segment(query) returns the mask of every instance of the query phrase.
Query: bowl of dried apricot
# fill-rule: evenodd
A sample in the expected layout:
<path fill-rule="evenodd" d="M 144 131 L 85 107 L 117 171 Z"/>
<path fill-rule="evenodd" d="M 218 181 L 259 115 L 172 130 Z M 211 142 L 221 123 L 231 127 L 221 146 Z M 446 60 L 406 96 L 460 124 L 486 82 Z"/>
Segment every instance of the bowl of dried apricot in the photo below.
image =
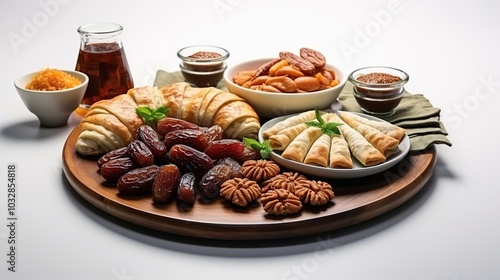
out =
<path fill-rule="evenodd" d="M 301 48 L 299 54 L 282 50 L 276 58 L 265 58 L 248 61 L 229 66 L 224 75 L 224 82 L 229 91 L 243 98 L 255 109 L 259 116 L 269 118 L 316 109 L 326 109 L 337 99 L 345 85 L 348 76 L 338 67 L 327 63 L 324 55 L 317 51 L 309 48 Z"/>
<path fill-rule="evenodd" d="M 37 116 L 42 126 L 47 127 L 58 127 L 66 125 L 72 112 L 79 107 L 85 93 L 89 79 L 87 75 L 78 71 L 60 70 L 48 68 L 19 77 L 14 82 L 15 88 L 28 110 Z"/>

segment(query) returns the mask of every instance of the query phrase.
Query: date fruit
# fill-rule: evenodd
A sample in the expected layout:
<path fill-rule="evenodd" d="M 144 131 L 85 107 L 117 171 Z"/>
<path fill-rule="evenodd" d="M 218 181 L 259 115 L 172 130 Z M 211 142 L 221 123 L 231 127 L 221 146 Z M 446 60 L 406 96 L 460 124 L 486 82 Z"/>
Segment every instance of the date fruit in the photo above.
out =
<path fill-rule="evenodd" d="M 261 159 L 261 156 L 259 151 L 255 149 L 250 148 L 246 146 L 245 145 L 243 153 L 238 157 L 233 157 L 233 159 L 234 159 L 241 164 L 242 163 L 248 160 L 254 160 Z"/>
<path fill-rule="evenodd" d="M 198 188 L 203 197 L 207 199 L 213 199 L 219 196 L 220 191 L 220 187 L 223 183 L 231 178 L 232 171 L 230 167 L 225 164 L 218 164 L 205 173 L 198 184 Z"/>
<path fill-rule="evenodd" d="M 199 172 L 203 173 L 211 169 L 214 165 L 213 159 L 203 152 L 197 150 L 193 148 L 186 145 L 180 144 L 176 144 L 169 150 L 168 156 L 171 162 L 179 166 L 181 166 L 191 171 Z"/>
<path fill-rule="evenodd" d="M 220 140 L 222 137 L 224 132 L 221 126 L 217 125 L 213 125 L 209 127 L 203 132 L 207 135 L 207 137 L 209 142 L 212 141 L 216 140 Z"/>
<path fill-rule="evenodd" d="M 183 129 L 199 129 L 199 126 L 193 123 L 184 120 L 171 117 L 166 117 L 164 118 L 163 118 L 157 122 L 157 130 L 160 135 L 163 136 L 172 131 Z"/>
<path fill-rule="evenodd" d="M 221 140 L 212 141 L 204 151 L 210 158 L 214 159 L 218 159 L 226 157 L 237 158 L 241 156 L 244 151 L 245 144 L 239 140 L 233 139 L 219 139 Z"/>
<path fill-rule="evenodd" d="M 198 129 L 184 129 L 172 131 L 166 134 L 164 140 L 164 144 L 169 150 L 173 146 L 177 144 L 183 144 L 191 147 L 197 150 L 202 151 L 207 147 L 208 143 L 208 138 L 206 134 L 202 131 Z"/>
<path fill-rule="evenodd" d="M 192 172 L 189 172 L 185 173 L 181 176 L 177 190 L 177 200 L 182 203 L 188 205 L 192 205 L 195 203 L 196 199 L 196 175 Z"/>
<path fill-rule="evenodd" d="M 216 164 L 224 164 L 228 165 L 231 169 L 231 178 L 237 178 L 235 177 L 241 178 L 243 177 L 243 173 L 242 171 L 241 164 L 234 159 L 229 157 L 218 159 Z"/>
<path fill-rule="evenodd" d="M 153 155 L 155 160 L 160 160 L 164 158 L 167 152 L 167 148 L 161 140 L 158 134 L 151 126 L 147 125 L 143 125 L 138 128 L 137 133 L 137 139 L 143 142 L 149 148 Z"/>
<path fill-rule="evenodd" d="M 127 152 L 127 147 L 122 147 L 108 152 L 101 157 L 99 158 L 97 163 L 99 168 L 106 162 L 112 159 L 120 158 L 121 157 L 126 156 Z"/>
<path fill-rule="evenodd" d="M 150 165 L 152 166 L 141 167 L 130 171 L 120 177 L 117 183 L 117 188 L 120 194 L 125 195 L 141 195 L 150 194 L 151 190 L 155 178 L 160 168 L 155 165 Z"/>
<path fill-rule="evenodd" d="M 152 198 L 155 203 L 165 203 L 169 201 L 175 197 L 177 191 L 179 176 L 180 178 L 180 170 L 176 165 L 172 164 L 168 164 L 160 167 L 160 168 L 154 180 L 152 188 Z"/>
<path fill-rule="evenodd" d="M 139 166 L 149 166 L 154 164 L 154 156 L 150 149 L 147 147 L 145 143 L 139 140 L 133 140 L 128 146 L 127 155 Z"/>
<path fill-rule="evenodd" d="M 116 182 L 121 176 L 134 169 L 138 166 L 128 157 L 122 157 L 120 158 L 116 158 L 105 162 L 100 168 L 100 172 L 103 178 L 110 182 Z"/>

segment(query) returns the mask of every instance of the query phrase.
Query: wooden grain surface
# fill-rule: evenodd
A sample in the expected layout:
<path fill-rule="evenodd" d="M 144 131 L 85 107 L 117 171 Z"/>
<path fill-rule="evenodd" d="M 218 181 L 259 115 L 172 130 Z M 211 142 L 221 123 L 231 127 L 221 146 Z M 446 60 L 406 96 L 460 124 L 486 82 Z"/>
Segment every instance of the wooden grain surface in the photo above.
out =
<path fill-rule="evenodd" d="M 80 129 L 78 125 L 71 133 L 65 143 L 62 154 L 64 172 L 71 185 L 80 196 L 96 207 L 114 216 L 137 225 L 161 231 L 185 236 L 229 240 L 259 240 L 302 236 L 330 231 L 365 221 L 380 215 L 402 204 L 412 197 L 424 186 L 431 176 L 436 163 L 436 152 L 434 147 L 422 153 L 408 155 L 397 165 L 382 173 L 358 179 L 327 180 L 333 187 L 335 196 L 330 204 L 321 208 L 304 208 L 300 215 L 289 217 L 271 217 L 264 212 L 260 203 L 256 203 L 250 207 L 244 209 L 236 208 L 222 198 L 208 203 L 197 202 L 191 209 L 182 209 L 175 202 L 159 206 L 152 203 L 151 197 L 146 196 L 130 198 L 120 196 L 114 186 L 106 186 L 105 181 L 99 174 L 96 158 L 83 158 L 75 151 L 75 145 Z"/>

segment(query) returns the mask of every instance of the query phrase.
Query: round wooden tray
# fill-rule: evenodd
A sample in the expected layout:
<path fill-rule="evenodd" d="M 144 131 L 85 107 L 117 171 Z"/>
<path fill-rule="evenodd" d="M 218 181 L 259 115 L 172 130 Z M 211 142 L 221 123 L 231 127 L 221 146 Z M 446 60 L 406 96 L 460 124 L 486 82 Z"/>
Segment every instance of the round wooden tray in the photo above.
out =
<path fill-rule="evenodd" d="M 115 187 L 104 185 L 105 181 L 98 172 L 97 159 L 83 158 L 75 151 L 75 144 L 81 128 L 77 126 L 68 137 L 63 148 L 63 169 L 68 180 L 77 193 L 94 206 L 114 216 L 137 225 L 165 232 L 186 236 L 215 239 L 232 240 L 260 240 L 303 236 L 330 231 L 362 222 L 380 215 L 402 204 L 412 197 L 426 184 L 433 172 L 436 160 L 436 152 L 434 146 L 423 153 L 407 155 L 400 163 L 383 173 L 355 179 L 327 180 L 332 186 L 336 195 L 330 204 L 321 208 L 304 208 L 300 215 L 289 217 L 273 217 L 266 214 L 259 202 L 245 210 L 235 207 L 221 198 L 210 203 L 197 202 L 191 209 L 183 209 L 174 202 L 159 206 L 152 203 L 151 197 L 121 197 Z"/>

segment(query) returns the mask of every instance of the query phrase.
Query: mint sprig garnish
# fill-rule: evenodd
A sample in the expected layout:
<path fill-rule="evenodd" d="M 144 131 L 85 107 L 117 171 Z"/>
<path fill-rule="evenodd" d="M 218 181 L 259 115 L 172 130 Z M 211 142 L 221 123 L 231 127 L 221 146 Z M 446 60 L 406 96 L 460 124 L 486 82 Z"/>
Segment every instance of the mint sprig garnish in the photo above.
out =
<path fill-rule="evenodd" d="M 330 122 L 325 122 L 321 115 L 321 114 L 317 107 L 315 110 L 316 120 L 307 122 L 305 124 L 310 127 L 316 127 L 320 128 L 323 133 L 329 135 L 329 136 L 341 134 L 338 128 L 338 126 L 342 125 L 342 123 Z"/>
<path fill-rule="evenodd" d="M 165 118 L 169 110 L 170 109 L 164 106 L 162 106 L 156 109 L 152 109 L 148 107 L 140 107 L 136 108 L 136 113 L 142 118 L 143 118 L 146 124 L 152 126 L 156 123 L 155 122 L 163 118 Z"/>
<path fill-rule="evenodd" d="M 255 150 L 259 151 L 260 154 L 263 159 L 267 159 L 272 151 L 272 149 L 269 144 L 269 140 L 264 140 L 262 143 L 254 139 L 244 137 L 243 139 L 243 143 L 248 147 Z"/>

